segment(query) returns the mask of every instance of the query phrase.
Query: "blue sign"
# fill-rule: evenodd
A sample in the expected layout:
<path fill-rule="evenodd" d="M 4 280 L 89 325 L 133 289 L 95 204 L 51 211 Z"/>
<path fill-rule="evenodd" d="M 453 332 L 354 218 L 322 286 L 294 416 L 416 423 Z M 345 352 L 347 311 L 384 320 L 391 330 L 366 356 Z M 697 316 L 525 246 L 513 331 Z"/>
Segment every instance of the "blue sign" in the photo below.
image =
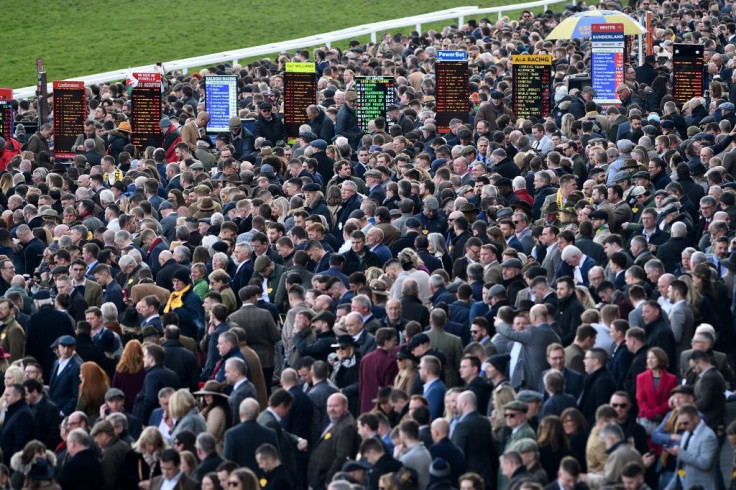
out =
<path fill-rule="evenodd" d="M 441 50 L 437 52 L 436 61 L 440 62 L 443 61 L 467 61 L 467 51 L 461 50 Z"/>
<path fill-rule="evenodd" d="M 616 87 L 624 81 L 623 71 L 624 59 L 624 31 L 623 24 L 593 24 L 591 40 L 592 50 L 591 79 L 592 86 L 596 93 L 596 101 L 600 103 L 618 103 Z"/>
<path fill-rule="evenodd" d="M 208 133 L 229 132 L 229 117 L 237 115 L 237 87 L 236 76 L 205 76 L 205 110 L 210 115 L 210 120 L 207 126 Z"/>

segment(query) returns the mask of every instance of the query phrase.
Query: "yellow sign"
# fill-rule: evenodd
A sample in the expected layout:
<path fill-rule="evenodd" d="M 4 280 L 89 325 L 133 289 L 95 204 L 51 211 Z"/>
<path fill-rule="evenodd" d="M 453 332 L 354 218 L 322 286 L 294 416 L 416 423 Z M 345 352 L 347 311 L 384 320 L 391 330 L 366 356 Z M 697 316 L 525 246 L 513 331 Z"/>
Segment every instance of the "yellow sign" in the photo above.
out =
<path fill-rule="evenodd" d="M 553 60 L 553 55 L 512 55 L 512 65 L 551 65 Z"/>
<path fill-rule="evenodd" d="M 313 62 L 287 62 L 284 70 L 288 73 L 316 73 L 315 65 Z"/>

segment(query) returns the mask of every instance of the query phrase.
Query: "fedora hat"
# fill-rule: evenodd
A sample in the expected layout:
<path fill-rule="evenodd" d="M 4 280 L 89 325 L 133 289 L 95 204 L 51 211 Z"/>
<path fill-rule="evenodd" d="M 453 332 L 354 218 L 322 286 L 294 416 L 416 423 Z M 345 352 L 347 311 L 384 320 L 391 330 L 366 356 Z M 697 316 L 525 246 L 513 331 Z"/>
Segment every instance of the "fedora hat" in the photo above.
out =
<path fill-rule="evenodd" d="M 193 393 L 193 395 L 201 396 L 205 395 L 220 396 L 226 398 L 230 397 L 223 392 L 221 383 L 211 380 L 206 382 L 202 389 Z"/>
<path fill-rule="evenodd" d="M 558 204 L 555 202 L 550 202 L 549 204 L 541 209 L 542 214 L 554 214 L 559 213 L 560 210 Z"/>

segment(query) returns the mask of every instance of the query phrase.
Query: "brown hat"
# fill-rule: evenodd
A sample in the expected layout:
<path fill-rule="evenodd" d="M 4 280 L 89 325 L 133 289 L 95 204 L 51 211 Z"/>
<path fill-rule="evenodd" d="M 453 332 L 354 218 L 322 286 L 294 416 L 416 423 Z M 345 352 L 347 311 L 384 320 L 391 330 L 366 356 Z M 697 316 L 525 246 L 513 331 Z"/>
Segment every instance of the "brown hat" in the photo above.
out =
<path fill-rule="evenodd" d="M 258 273 L 263 271 L 272 263 L 271 258 L 266 255 L 262 255 L 255 260 L 254 265 L 254 271 Z"/>
<path fill-rule="evenodd" d="M 199 204 L 198 211 L 203 212 L 214 212 L 216 208 L 215 209 L 214 201 L 209 197 L 203 197 L 200 202 Z"/>
<path fill-rule="evenodd" d="M 213 380 L 211 380 L 206 382 L 202 389 L 191 394 L 199 396 L 207 395 L 220 396 L 226 398 L 230 397 L 224 393 L 223 394 L 222 384 Z"/>

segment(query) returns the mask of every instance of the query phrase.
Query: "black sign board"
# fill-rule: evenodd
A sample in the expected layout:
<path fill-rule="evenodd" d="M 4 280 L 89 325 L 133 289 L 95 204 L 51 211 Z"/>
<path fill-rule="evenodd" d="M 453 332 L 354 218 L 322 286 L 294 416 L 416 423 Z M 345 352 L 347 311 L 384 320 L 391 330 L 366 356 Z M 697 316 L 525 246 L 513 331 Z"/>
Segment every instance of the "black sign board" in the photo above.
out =
<path fill-rule="evenodd" d="M 436 89 L 436 125 L 438 133 L 449 133 L 450 129 L 449 122 L 453 119 L 459 119 L 465 123 L 469 123 L 469 94 L 468 87 L 469 71 L 466 51 L 439 51 L 435 67 Z"/>
<path fill-rule="evenodd" d="M 550 113 L 552 108 L 550 90 L 552 55 L 512 55 L 513 73 L 513 110 L 516 117 L 527 118 L 533 117 L 540 118 Z"/>
<path fill-rule="evenodd" d="M 673 44 L 673 59 L 674 77 L 673 96 L 676 103 L 683 104 L 694 97 L 702 97 L 704 88 L 703 77 L 704 55 L 704 46 L 697 44 Z"/>
<path fill-rule="evenodd" d="M 362 131 L 367 132 L 369 121 L 374 120 L 379 117 L 387 119 L 387 108 L 394 103 L 394 91 L 395 79 L 392 77 L 370 76 L 372 77 L 355 77 L 355 90 L 357 95 L 357 99 L 355 108 L 358 119 L 358 124 Z M 390 127 L 388 120 L 387 121 L 387 127 Z"/>
<path fill-rule="evenodd" d="M 53 81 L 53 103 L 54 119 L 53 124 L 54 136 L 54 156 L 58 159 L 72 159 L 76 154 L 74 144 L 78 135 L 83 133 L 85 120 L 87 115 L 85 82 L 77 81 Z"/>
<path fill-rule="evenodd" d="M 289 142 L 292 143 L 298 139 L 300 126 L 308 123 L 306 112 L 308 106 L 316 103 L 317 97 L 317 82 L 315 64 L 311 62 L 290 62 L 286 64 L 284 76 L 284 121 Z"/>
<path fill-rule="evenodd" d="M 162 137 L 159 127 L 161 116 L 161 73 L 134 73 L 133 77 L 137 80 L 137 84 L 133 90 L 131 96 L 132 141 L 135 146 L 142 150 L 149 146 L 158 147 L 162 145 Z"/>

